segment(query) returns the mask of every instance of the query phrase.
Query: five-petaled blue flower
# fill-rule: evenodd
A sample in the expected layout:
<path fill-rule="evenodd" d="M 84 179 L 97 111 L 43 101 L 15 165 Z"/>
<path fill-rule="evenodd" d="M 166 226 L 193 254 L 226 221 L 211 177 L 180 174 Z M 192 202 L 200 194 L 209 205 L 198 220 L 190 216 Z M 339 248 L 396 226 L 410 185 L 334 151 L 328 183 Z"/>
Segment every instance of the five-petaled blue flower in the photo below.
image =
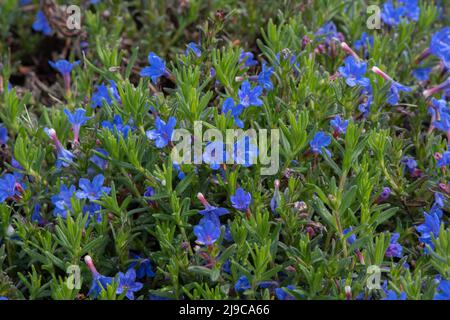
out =
<path fill-rule="evenodd" d="M 327 149 L 326 148 L 331 142 L 331 137 L 325 133 L 321 131 L 320 131 L 315 134 L 313 138 L 310 142 L 310 146 L 311 150 L 314 154 L 322 154 L 322 148 L 324 148 L 325 152 L 330 156 L 331 156 L 331 152 Z"/>
<path fill-rule="evenodd" d="M 252 90 L 251 85 L 248 81 L 244 81 L 241 86 L 241 87 L 238 92 L 238 96 L 240 100 L 240 104 L 244 106 L 246 108 L 250 106 L 259 106 L 263 105 L 263 101 L 259 98 L 262 92 L 262 87 L 258 86 L 255 86 Z"/>
<path fill-rule="evenodd" d="M 423 67 L 419 68 L 413 69 L 412 73 L 415 78 L 419 81 L 427 81 L 429 78 L 430 73 L 432 69 L 431 67 Z"/>
<path fill-rule="evenodd" d="M 62 75 L 65 77 L 68 76 L 70 76 L 71 71 L 73 70 L 74 66 L 79 64 L 79 61 L 74 61 L 76 62 L 72 63 L 66 60 L 62 59 L 55 62 L 49 61 L 49 64 Z"/>
<path fill-rule="evenodd" d="M 338 34 L 336 24 L 335 26 L 334 22 L 330 21 L 325 24 L 316 31 L 315 35 L 324 37 L 326 44 L 329 44 L 332 39 L 334 38 L 338 38 Z"/>
<path fill-rule="evenodd" d="M 450 165 L 450 151 L 445 151 L 442 155 L 440 159 L 437 162 L 437 168 Z"/>
<path fill-rule="evenodd" d="M 171 142 L 174 129 L 177 121 L 175 117 L 170 117 L 167 124 L 162 120 L 158 116 L 155 121 L 155 129 L 146 131 L 146 136 L 151 140 L 156 140 L 156 147 L 161 148 L 167 146 Z"/>
<path fill-rule="evenodd" d="M 108 86 L 104 84 L 98 85 L 96 88 L 96 92 L 94 92 L 91 98 L 91 102 L 90 106 L 93 108 L 102 107 L 103 103 L 105 103 L 110 106 L 113 101 L 113 100 L 118 101 L 120 101 L 120 97 L 118 91 L 115 81 L 111 80 L 109 81 L 110 85 Z"/>
<path fill-rule="evenodd" d="M 67 212 L 72 212 L 72 197 L 76 191 L 76 187 L 72 185 L 68 188 L 65 184 L 61 184 L 59 193 L 51 197 L 52 202 L 55 207 L 53 213 L 54 217 L 61 216 L 65 220 L 67 216 Z"/>
<path fill-rule="evenodd" d="M 339 73 L 344 77 L 347 84 L 351 87 L 358 85 L 366 87 L 370 84 L 370 80 L 364 76 L 367 66 L 366 62 L 361 61 L 357 61 L 353 56 L 349 56 L 344 60 L 344 65 L 338 68 Z"/>
<path fill-rule="evenodd" d="M 393 233 L 391 236 L 390 242 L 386 252 L 385 255 L 388 257 L 394 257 L 401 258 L 402 256 L 402 252 L 403 248 L 398 242 L 400 235 L 399 233 Z"/>
<path fill-rule="evenodd" d="M 437 293 L 434 296 L 434 300 L 450 300 L 450 280 L 440 280 L 440 282 L 437 289 Z"/>
<path fill-rule="evenodd" d="M 209 164 L 211 168 L 211 169 L 215 170 L 219 169 L 221 165 L 226 163 L 229 156 L 226 151 L 226 146 L 223 142 L 219 141 L 212 141 L 214 142 L 210 142 L 205 146 L 205 150 L 202 156 L 203 158 L 204 163 Z"/>
<path fill-rule="evenodd" d="M 87 121 L 92 118 L 90 117 L 85 116 L 86 112 L 87 111 L 81 108 L 76 109 L 74 113 L 72 113 L 67 109 L 65 107 L 64 111 L 68 119 L 68 120 L 72 125 L 72 129 L 74 136 L 74 141 L 78 143 L 79 134 L 81 126 L 87 122 Z"/>
<path fill-rule="evenodd" d="M 150 52 L 148 56 L 149 66 L 142 69 L 140 73 L 141 78 L 142 77 L 149 77 L 151 78 L 153 83 L 156 83 L 159 77 L 168 75 L 168 72 L 166 68 L 166 64 L 164 60 L 158 56 L 153 52 Z"/>
<path fill-rule="evenodd" d="M 196 243 L 202 245 L 206 245 L 208 246 L 213 244 L 217 241 L 221 234 L 220 225 L 206 217 L 201 219 L 199 224 L 194 227 L 194 233 L 197 237 Z"/>
<path fill-rule="evenodd" d="M 0 179 L 0 203 L 2 203 L 7 199 L 16 195 L 16 179 L 14 175 L 12 174 L 4 174 Z"/>
<path fill-rule="evenodd" d="M 251 67 L 257 65 L 258 62 L 252 58 L 255 56 L 250 52 L 245 52 L 242 48 L 239 59 L 239 63 L 244 62 L 244 65 L 247 67 Z"/>
<path fill-rule="evenodd" d="M 82 199 L 97 200 L 101 197 L 103 193 L 108 194 L 112 189 L 108 187 L 103 187 L 104 180 L 104 176 L 102 174 L 98 174 L 93 178 L 92 183 L 89 179 L 81 178 L 79 181 L 79 187 L 81 190 L 76 191 L 76 196 L 78 199 Z"/>
<path fill-rule="evenodd" d="M 152 269 L 152 265 L 150 259 L 148 258 L 143 259 L 138 255 L 133 255 L 134 259 L 134 261 L 130 264 L 130 268 L 136 268 L 137 266 L 136 275 L 137 279 L 141 279 L 145 277 L 152 277 L 156 276 Z"/>
<path fill-rule="evenodd" d="M 245 127 L 243 122 L 239 117 L 244 109 L 243 105 L 239 104 L 235 105 L 233 99 L 229 97 L 224 102 L 222 106 L 222 113 L 226 115 L 227 116 L 232 116 L 237 127 L 241 128 Z"/>
<path fill-rule="evenodd" d="M 42 10 L 39 10 L 36 15 L 35 20 L 32 26 L 33 30 L 38 32 L 42 32 L 44 35 L 48 36 L 52 33 L 52 29 L 48 22 L 46 17 Z"/>
<path fill-rule="evenodd" d="M 198 44 L 194 42 L 190 42 L 187 46 L 185 53 L 187 55 L 189 55 L 189 52 L 192 52 L 195 56 L 200 57 L 201 57 L 202 51 L 201 53 L 201 48 Z"/>
<path fill-rule="evenodd" d="M 118 273 L 117 278 L 118 287 L 116 293 L 120 295 L 124 292 L 126 292 L 125 295 L 129 300 L 134 300 L 134 293 L 142 289 L 143 285 L 142 283 L 138 282 L 136 282 L 136 273 L 134 269 L 130 268 L 125 274 L 121 272 Z"/>
<path fill-rule="evenodd" d="M 113 133 L 119 137 L 121 136 L 125 139 L 127 138 L 129 133 L 133 128 L 128 124 L 124 124 L 124 123 L 121 116 L 119 115 L 115 115 L 113 121 L 114 122 L 106 121 L 102 121 L 102 127 L 105 128 Z M 133 122 L 130 119 L 129 123 Z"/>
<path fill-rule="evenodd" d="M 346 132 L 349 121 L 350 120 L 344 120 L 344 122 L 338 114 L 335 118 L 330 121 L 330 124 L 334 130 L 336 136 L 341 134 L 345 134 Z"/>
<path fill-rule="evenodd" d="M 390 26 L 397 26 L 400 22 L 405 11 L 404 7 L 395 7 L 391 0 L 390 0 L 386 2 L 385 2 L 380 16 L 384 23 Z"/>
<path fill-rule="evenodd" d="M 366 32 L 363 32 L 360 39 L 355 41 L 354 44 L 354 48 L 357 50 L 359 50 L 363 48 L 372 47 L 374 42 L 374 38 L 372 36 L 368 36 Z"/>
<path fill-rule="evenodd" d="M 416 230 L 421 234 L 419 238 L 420 242 L 430 246 L 433 250 L 434 248 L 432 241 L 432 236 L 436 239 L 438 238 L 441 224 L 442 224 L 441 217 L 442 219 L 442 211 L 439 209 L 434 209 L 428 214 L 424 211 L 424 219 L 425 217 L 424 223 L 416 227 Z M 429 251 L 426 248 L 425 252 Z"/>
<path fill-rule="evenodd" d="M 88 296 L 94 299 L 104 290 L 107 290 L 107 287 L 112 283 L 114 279 L 112 277 L 108 277 L 103 275 L 98 272 L 94 265 L 91 257 L 89 256 L 85 256 L 84 260 L 85 260 L 86 264 L 91 272 L 92 276 L 92 283 L 90 289 L 88 293 Z"/>
<path fill-rule="evenodd" d="M 228 209 L 213 206 L 208 203 L 204 203 L 205 209 L 199 211 L 199 214 L 203 215 L 205 219 L 209 220 L 213 222 L 217 225 L 220 225 L 220 222 L 219 217 L 221 216 L 229 213 Z"/>
<path fill-rule="evenodd" d="M 274 67 L 269 67 L 267 68 L 265 63 L 262 63 L 262 68 L 259 74 L 258 73 L 257 81 L 260 86 L 262 86 L 265 90 L 269 91 L 273 89 L 273 84 L 270 79 L 274 71 Z"/>
<path fill-rule="evenodd" d="M 387 100 L 388 103 L 392 105 L 396 105 L 398 103 L 399 97 L 399 92 L 408 92 L 412 90 L 411 88 L 403 85 L 398 82 L 394 81 L 392 81 L 389 93 Z"/>
<path fill-rule="evenodd" d="M 243 276 L 240 277 L 235 284 L 234 288 L 236 292 L 243 292 L 243 291 L 251 289 L 251 285 L 247 277 L 243 275 Z"/>
<path fill-rule="evenodd" d="M 236 209 L 244 212 L 248 209 L 252 199 L 252 197 L 250 193 L 245 191 L 243 188 L 239 187 L 236 191 L 235 194 L 230 197 L 231 202 L 233 207 Z"/>
<path fill-rule="evenodd" d="M 437 32 L 433 35 L 430 44 L 430 52 L 442 60 L 446 67 L 446 68 L 450 68 L 450 27 L 445 27 Z"/>

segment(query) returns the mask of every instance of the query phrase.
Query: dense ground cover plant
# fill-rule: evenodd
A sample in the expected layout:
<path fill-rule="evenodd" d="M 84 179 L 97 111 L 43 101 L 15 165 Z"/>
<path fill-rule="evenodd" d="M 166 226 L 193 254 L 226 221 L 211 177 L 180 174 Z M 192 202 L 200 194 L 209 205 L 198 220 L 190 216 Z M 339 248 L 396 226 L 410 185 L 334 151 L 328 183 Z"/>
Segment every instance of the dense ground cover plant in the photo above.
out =
<path fill-rule="evenodd" d="M 324 0 L 312 1 L 58 1 L 31 1 L 3 0 L 0 9 L 0 298 L 7 299 L 450 299 L 450 230 L 448 226 L 450 110 L 450 34 L 448 10 L 440 1 L 392 1 L 380 2 Z M 224 164 L 203 152 L 204 165 L 172 161 L 175 129 L 192 131 L 199 121 L 205 130 L 214 127 L 225 134 L 227 129 L 280 129 L 279 168 L 273 175 L 261 175 L 261 164 L 248 163 L 248 158 L 262 151 L 247 142 L 244 154 L 224 152 L 224 159 L 243 160 L 237 164 Z M 81 29 L 67 29 L 64 5 L 80 5 L 82 16 Z M 367 5 L 380 5 L 381 27 L 367 30 Z M 203 147 L 225 148 L 216 141 L 204 141 Z M 81 278 L 78 286 L 76 275 L 79 267 Z"/>

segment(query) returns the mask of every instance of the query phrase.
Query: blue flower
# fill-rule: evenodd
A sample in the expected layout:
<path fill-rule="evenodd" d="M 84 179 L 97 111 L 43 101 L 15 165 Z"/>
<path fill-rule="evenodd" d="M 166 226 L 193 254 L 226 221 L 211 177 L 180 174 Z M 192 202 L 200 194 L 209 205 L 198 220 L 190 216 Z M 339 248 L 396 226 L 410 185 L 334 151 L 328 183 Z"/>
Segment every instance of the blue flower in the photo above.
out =
<path fill-rule="evenodd" d="M 99 169 L 104 170 L 106 169 L 108 165 L 108 161 L 102 158 L 96 154 L 94 154 L 89 160 L 96 165 Z M 107 151 L 103 149 L 99 148 L 94 149 L 94 150 L 107 157 L 109 155 Z"/>
<path fill-rule="evenodd" d="M 10 174 L 4 174 L 0 179 L 0 203 L 6 202 L 5 201 L 5 200 L 11 197 L 13 197 L 17 195 L 16 190 L 16 179 L 14 175 Z"/>
<path fill-rule="evenodd" d="M 35 20 L 32 26 L 33 30 L 38 32 L 42 32 L 44 35 L 49 36 L 52 32 L 52 28 L 51 28 L 43 11 L 39 10 L 36 15 Z"/>
<path fill-rule="evenodd" d="M 432 69 L 431 67 L 421 67 L 423 68 L 419 68 L 413 69 L 412 73 L 415 78 L 419 81 L 427 81 L 429 78 L 430 73 Z"/>
<path fill-rule="evenodd" d="M 334 130 L 336 134 L 336 135 L 345 134 L 349 121 L 349 120 L 342 121 L 341 117 L 339 115 L 330 121 L 330 124 Z"/>
<path fill-rule="evenodd" d="M 79 64 L 79 61 L 72 63 L 66 60 L 62 59 L 55 62 L 49 61 L 49 64 L 62 75 L 65 77 L 70 76 L 71 71 L 73 70 L 74 66 Z"/>
<path fill-rule="evenodd" d="M 405 292 L 401 292 L 399 295 L 393 290 L 386 290 L 385 293 L 386 294 L 385 298 L 381 299 L 382 300 L 406 300 L 406 294 Z"/>
<path fill-rule="evenodd" d="M 315 34 L 317 36 L 322 36 L 325 38 L 325 42 L 328 44 L 329 44 L 332 38 L 339 38 L 336 26 L 334 23 L 335 22 L 329 21 L 331 22 L 328 22 L 318 29 Z"/>
<path fill-rule="evenodd" d="M 331 156 L 331 152 L 327 149 L 326 148 L 331 142 L 331 137 L 325 133 L 321 131 L 320 131 L 315 134 L 313 138 L 310 142 L 310 146 L 311 150 L 314 154 L 322 154 L 322 148 L 324 148 L 325 152 L 330 156 Z"/>
<path fill-rule="evenodd" d="M 41 205 L 42 204 L 38 203 L 34 206 L 34 209 L 31 217 L 31 221 L 40 225 L 44 223 L 44 220 L 40 212 L 41 210 Z"/>
<path fill-rule="evenodd" d="M 263 105 L 263 101 L 258 97 L 262 94 L 262 89 L 260 86 L 256 86 L 252 89 L 250 84 L 248 81 L 244 81 L 241 86 L 241 87 L 238 92 L 238 96 L 240 100 L 240 104 L 244 106 L 246 108 L 250 106 L 259 106 Z"/>
<path fill-rule="evenodd" d="M 64 111 L 68 119 L 68 120 L 72 125 L 72 129 L 74 136 L 74 142 L 78 142 L 80 127 L 84 124 L 89 120 L 92 118 L 90 117 L 85 116 L 86 112 L 87 111 L 81 108 L 76 109 L 74 113 L 72 114 L 69 110 L 65 108 Z"/>
<path fill-rule="evenodd" d="M 247 67 L 251 67 L 257 65 L 258 63 L 257 61 L 253 59 L 254 55 L 250 52 L 245 52 L 242 48 L 239 59 L 239 63 L 244 62 L 244 65 Z"/>
<path fill-rule="evenodd" d="M 230 197 L 231 203 L 232 201 L 232 206 L 236 209 L 244 212 L 248 209 L 252 199 L 252 197 L 250 193 L 245 191 L 243 188 L 239 187 L 236 191 L 234 195 Z"/>
<path fill-rule="evenodd" d="M 6 128 L 1 124 L 0 125 L 0 145 L 2 145 L 6 144 L 9 138 L 8 136 L 8 132 Z"/>
<path fill-rule="evenodd" d="M 213 141 L 215 142 L 210 142 L 206 145 L 205 150 L 202 156 L 203 158 L 204 163 L 209 164 L 212 170 L 219 170 L 220 166 L 221 165 L 226 163 L 229 157 L 226 151 L 226 147 L 224 143 L 220 141 Z"/>
<path fill-rule="evenodd" d="M 104 193 L 109 194 L 112 188 L 107 187 L 103 187 L 104 180 L 104 176 L 102 174 L 98 174 L 93 178 L 92 183 L 89 179 L 81 178 L 79 181 L 79 187 L 81 190 L 76 191 L 76 198 L 81 199 L 98 200 Z"/>
<path fill-rule="evenodd" d="M 100 205 L 96 203 L 91 203 L 84 205 L 83 210 L 82 210 L 84 215 L 88 215 L 88 216 L 85 227 L 87 228 L 89 224 L 92 220 L 97 223 L 101 223 L 102 219 L 101 210 L 102 209 Z"/>
<path fill-rule="evenodd" d="M 68 188 L 64 185 L 66 184 L 61 184 L 60 186 L 60 190 L 58 194 L 51 197 L 52 202 L 55 207 L 53 213 L 54 217 L 60 216 L 64 219 L 66 219 L 67 213 L 72 211 L 72 197 L 76 191 L 76 187 L 72 185 Z"/>
<path fill-rule="evenodd" d="M 136 276 L 139 280 L 145 277 L 149 277 L 150 278 L 155 276 L 155 274 L 152 269 L 152 265 L 150 259 L 148 258 L 143 259 L 138 255 L 134 255 L 134 260 L 129 267 L 134 268 L 138 267 L 137 268 L 136 272 Z"/>
<path fill-rule="evenodd" d="M 217 241 L 221 234 L 220 225 L 206 217 L 201 219 L 200 223 L 194 227 L 194 233 L 197 237 L 196 243 L 202 245 L 208 245 L 208 246 L 213 244 Z"/>
<path fill-rule="evenodd" d="M 411 88 L 403 85 L 395 81 L 392 81 L 389 93 L 387 100 L 388 103 L 392 105 L 396 105 L 398 103 L 399 97 L 399 92 L 408 92 L 412 90 Z"/>
<path fill-rule="evenodd" d="M 148 56 L 149 66 L 142 69 L 140 73 L 141 78 L 142 77 L 149 77 L 151 78 L 153 83 L 156 83 L 159 77 L 168 75 L 168 73 L 166 69 L 166 64 L 164 60 L 158 56 L 153 52 L 150 52 Z"/>
<path fill-rule="evenodd" d="M 200 57 L 201 57 L 201 49 L 199 45 L 194 42 L 190 42 L 187 46 L 185 53 L 187 55 L 189 55 L 190 50 L 195 56 Z"/>
<path fill-rule="evenodd" d="M 434 300 L 450 300 L 450 280 L 441 280 L 437 289 L 437 293 L 434 296 Z"/>
<path fill-rule="evenodd" d="M 394 257 L 401 258 L 402 256 L 402 252 L 403 248 L 398 242 L 400 235 L 399 233 L 393 233 L 390 240 L 390 243 L 385 254 L 387 258 L 388 257 Z"/>
<path fill-rule="evenodd" d="M 112 277 L 108 277 L 101 274 L 97 271 L 94 265 L 90 256 L 85 256 L 85 258 L 84 259 L 86 263 L 92 274 L 93 280 L 92 278 L 92 283 L 89 291 L 88 294 L 91 298 L 95 299 L 102 291 L 107 289 L 108 286 L 112 283 L 113 279 Z"/>
<path fill-rule="evenodd" d="M 277 213 L 276 210 L 278 207 L 281 200 L 281 196 L 279 190 L 279 180 L 275 180 L 274 185 L 274 193 L 272 199 L 271 197 L 270 205 L 271 211 L 275 214 Z"/>
<path fill-rule="evenodd" d="M 241 115 L 244 108 L 243 105 L 239 104 L 235 105 L 233 99 L 229 97 L 224 102 L 222 106 L 222 113 L 226 115 L 227 116 L 232 116 L 237 127 L 241 128 L 245 127 L 243 121 L 238 117 Z"/>
<path fill-rule="evenodd" d="M 106 121 L 102 121 L 102 127 L 110 131 L 118 136 L 122 136 L 125 140 L 127 138 L 130 131 L 132 131 L 132 127 L 128 124 L 124 124 L 124 123 L 121 116 L 119 115 L 115 115 L 113 121 L 114 122 Z"/>
<path fill-rule="evenodd" d="M 360 39 L 355 41 L 354 45 L 354 49 L 359 50 L 363 48 L 372 47 L 374 42 L 374 40 L 373 36 L 368 36 L 366 32 L 363 32 Z"/>
<path fill-rule="evenodd" d="M 357 239 L 355 234 L 354 233 L 352 234 L 351 235 L 347 237 L 347 241 L 349 245 L 352 245 Z M 346 235 L 349 233 L 351 233 L 353 231 L 353 227 L 349 227 L 349 228 L 343 230 L 343 234 Z"/>
<path fill-rule="evenodd" d="M 104 102 L 108 105 L 112 105 L 110 104 L 114 101 L 112 100 L 119 101 L 120 101 L 120 97 L 118 91 L 116 83 L 112 80 L 108 82 L 110 83 L 109 87 L 106 85 L 102 84 L 97 86 L 96 88 L 96 92 L 94 93 L 93 94 L 91 98 L 91 102 L 90 106 L 93 108 L 102 107 L 102 106 Z"/>
<path fill-rule="evenodd" d="M 270 79 L 274 71 L 274 68 L 272 67 L 266 68 L 266 64 L 264 62 L 262 65 L 262 69 L 258 75 L 257 80 L 259 85 L 263 87 L 265 90 L 269 91 L 273 89 L 273 85 Z"/>
<path fill-rule="evenodd" d="M 134 281 L 136 280 L 136 273 L 134 269 L 130 268 L 125 274 L 121 272 L 118 273 L 118 278 L 117 283 L 118 281 L 118 287 L 116 293 L 120 295 L 124 292 L 126 292 L 125 295 L 129 300 L 134 300 L 134 293 L 142 289 L 143 285 L 142 283 Z"/>
<path fill-rule="evenodd" d="M 155 195 L 155 191 L 154 188 L 149 186 L 150 187 L 147 187 L 144 193 L 144 197 L 153 197 Z"/>
<path fill-rule="evenodd" d="M 421 234 L 419 240 L 423 243 L 430 246 L 434 250 L 434 246 L 432 242 L 432 236 L 436 239 L 438 238 L 441 224 L 442 212 L 440 209 L 435 209 L 428 214 L 424 211 L 424 219 L 425 217 L 424 223 L 416 227 L 416 230 Z"/>
<path fill-rule="evenodd" d="M 410 19 L 414 21 L 418 21 L 419 20 L 420 12 L 420 8 L 418 2 L 418 0 L 399 0 L 399 4 L 403 5 L 402 10 L 403 8 L 403 15 Z"/>
<path fill-rule="evenodd" d="M 403 7 L 395 8 L 391 0 L 390 0 L 385 3 L 384 2 L 383 8 L 381 12 L 381 18 L 383 22 L 390 26 L 395 26 L 399 24 L 404 13 L 404 9 Z"/>
<path fill-rule="evenodd" d="M 450 151 L 445 151 L 442 155 L 440 159 L 437 162 L 437 168 L 450 165 Z"/>
<path fill-rule="evenodd" d="M 362 61 L 358 61 L 352 56 L 348 56 L 344 62 L 344 66 L 338 68 L 339 73 L 344 77 L 347 84 L 351 87 L 358 85 L 365 87 L 370 85 L 370 80 L 363 75 L 366 73 L 367 64 Z"/>
<path fill-rule="evenodd" d="M 249 167 L 256 163 L 259 152 L 258 148 L 255 144 L 251 143 L 251 138 L 246 135 L 234 144 L 234 163 L 243 165 L 245 167 Z"/>
<path fill-rule="evenodd" d="M 432 37 L 430 44 L 430 52 L 442 60 L 446 67 L 446 68 L 450 68 L 450 27 L 445 27 L 435 33 Z"/>
<path fill-rule="evenodd" d="M 244 291 L 247 290 L 251 289 L 251 285 L 247 277 L 245 276 L 241 276 L 236 282 L 234 287 L 235 291 L 239 293 Z"/>
<path fill-rule="evenodd" d="M 152 130 L 148 130 L 146 133 L 147 137 L 151 140 L 156 140 L 156 148 L 162 148 L 168 145 L 172 140 L 173 131 L 175 127 L 177 121 L 175 117 L 170 117 L 167 124 L 162 120 L 158 116 L 155 121 L 155 125 L 156 129 Z"/>
<path fill-rule="evenodd" d="M 381 200 L 385 200 L 389 197 L 391 193 L 391 189 L 389 187 L 384 187 L 382 190 L 381 194 L 380 192 L 380 198 Z"/>
<path fill-rule="evenodd" d="M 177 176 L 179 180 L 183 180 L 185 178 L 185 174 L 181 169 L 180 165 L 175 162 L 173 162 L 173 169 L 174 169 L 176 173 L 177 171 Z"/>
<path fill-rule="evenodd" d="M 198 193 L 197 197 L 204 206 L 206 208 L 203 210 L 199 211 L 199 214 L 203 215 L 205 219 L 211 220 L 213 222 L 217 225 L 220 225 L 220 222 L 219 217 L 223 215 L 228 214 L 229 211 L 227 209 L 210 205 L 208 202 L 201 193 Z"/>
<path fill-rule="evenodd" d="M 368 116 L 370 112 L 370 108 L 373 102 L 373 97 L 371 94 L 364 97 L 363 98 L 363 102 L 359 104 L 358 109 L 363 115 L 364 117 L 368 117 Z"/>
<path fill-rule="evenodd" d="M 434 196 L 435 196 L 435 200 L 434 205 L 435 205 L 439 208 L 443 208 L 444 206 L 445 197 L 441 194 L 439 193 L 435 193 Z"/>
<path fill-rule="evenodd" d="M 46 133 L 52 140 L 55 145 L 57 155 L 57 159 L 56 164 L 57 168 L 61 168 L 62 166 L 67 167 L 73 162 L 73 158 L 76 157 L 71 152 L 64 148 L 64 147 L 58 138 L 55 130 L 51 128 L 43 128 Z"/>
<path fill-rule="evenodd" d="M 291 285 L 286 286 L 288 287 L 282 288 L 277 288 L 275 289 L 275 293 L 278 299 L 281 300 L 296 300 L 295 297 L 286 292 L 284 289 L 293 290 L 295 290 L 295 286 Z"/>
<path fill-rule="evenodd" d="M 402 158 L 401 163 L 405 165 L 411 173 L 413 173 L 417 167 L 417 163 L 415 159 L 413 157 L 409 156 L 406 156 Z"/>

